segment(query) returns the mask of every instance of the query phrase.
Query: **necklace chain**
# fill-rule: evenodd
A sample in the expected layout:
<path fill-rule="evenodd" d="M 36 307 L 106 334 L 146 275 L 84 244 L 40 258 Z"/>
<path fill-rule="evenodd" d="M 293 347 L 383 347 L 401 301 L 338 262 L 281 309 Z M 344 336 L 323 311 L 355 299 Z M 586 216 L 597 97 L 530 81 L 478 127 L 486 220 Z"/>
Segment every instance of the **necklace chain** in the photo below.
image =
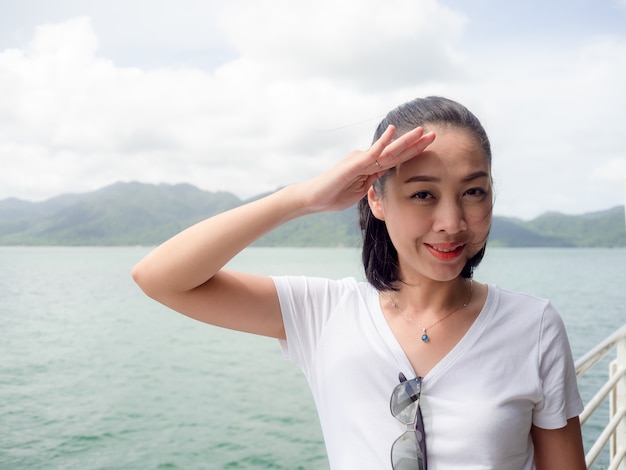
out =
<path fill-rule="evenodd" d="M 398 311 L 402 316 L 410 322 L 415 323 L 416 326 L 422 330 L 422 334 L 421 339 L 424 342 L 428 342 L 430 338 L 426 331 L 432 328 L 444 320 L 449 317 L 454 313 L 464 309 L 471 302 L 473 295 L 473 279 L 470 279 L 470 290 L 467 301 L 460 307 L 454 309 L 439 319 L 435 322 L 428 326 L 424 327 L 415 322 L 411 316 L 407 317 L 402 315 L 402 311 L 397 304 L 394 298 L 389 293 L 389 299 L 390 297 L 392 307 Z"/>

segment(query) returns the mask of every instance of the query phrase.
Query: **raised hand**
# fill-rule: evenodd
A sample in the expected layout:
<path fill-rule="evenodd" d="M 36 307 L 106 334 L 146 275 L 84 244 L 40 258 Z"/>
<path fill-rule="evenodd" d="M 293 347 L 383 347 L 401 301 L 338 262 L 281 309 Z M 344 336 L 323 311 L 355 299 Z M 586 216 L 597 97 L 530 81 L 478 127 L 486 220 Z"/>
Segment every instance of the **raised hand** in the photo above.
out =
<path fill-rule="evenodd" d="M 303 203 L 308 212 L 338 211 L 351 206 L 365 196 L 370 186 L 389 169 L 416 156 L 435 140 L 435 135 L 432 131 L 425 135 L 423 128 L 419 127 L 393 140 L 396 130 L 393 126 L 389 126 L 379 139 L 366 151 L 354 151 L 332 168 L 313 179 L 299 185 L 299 189 L 302 193 Z"/>

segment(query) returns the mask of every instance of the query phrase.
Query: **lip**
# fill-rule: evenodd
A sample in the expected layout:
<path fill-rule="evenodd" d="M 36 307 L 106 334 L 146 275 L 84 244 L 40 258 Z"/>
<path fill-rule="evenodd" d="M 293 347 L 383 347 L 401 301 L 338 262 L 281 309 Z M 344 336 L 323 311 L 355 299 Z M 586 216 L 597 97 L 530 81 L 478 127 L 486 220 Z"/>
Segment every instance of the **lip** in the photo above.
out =
<path fill-rule="evenodd" d="M 444 261 L 449 261 L 454 260 L 460 257 L 464 250 L 466 244 L 452 243 L 443 243 L 431 244 L 425 243 L 424 245 L 433 256 L 439 260 Z"/>

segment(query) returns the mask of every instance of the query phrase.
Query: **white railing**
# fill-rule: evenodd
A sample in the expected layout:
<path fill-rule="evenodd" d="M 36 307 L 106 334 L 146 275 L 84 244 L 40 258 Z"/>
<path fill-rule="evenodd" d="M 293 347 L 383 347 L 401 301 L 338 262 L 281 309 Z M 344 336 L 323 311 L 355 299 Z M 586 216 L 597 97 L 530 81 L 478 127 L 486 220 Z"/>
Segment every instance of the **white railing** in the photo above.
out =
<path fill-rule="evenodd" d="M 610 443 L 610 465 L 607 470 L 626 470 L 626 324 L 580 358 L 575 363 L 578 379 L 613 349 L 617 350 L 616 358 L 609 365 L 609 378 L 585 406 L 584 410 L 580 417 L 582 427 L 608 396 L 609 404 L 609 421 L 595 442 L 586 454 L 586 462 L 588 470 L 601 454 L 609 441 Z"/>

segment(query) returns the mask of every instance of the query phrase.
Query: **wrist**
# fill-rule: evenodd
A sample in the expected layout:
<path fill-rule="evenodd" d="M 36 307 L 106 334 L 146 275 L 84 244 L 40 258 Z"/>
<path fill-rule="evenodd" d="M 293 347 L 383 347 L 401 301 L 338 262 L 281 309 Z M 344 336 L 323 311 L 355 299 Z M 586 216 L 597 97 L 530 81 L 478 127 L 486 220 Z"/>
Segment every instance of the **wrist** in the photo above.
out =
<path fill-rule="evenodd" d="M 281 189 L 274 194 L 282 200 L 285 208 L 288 215 L 288 219 L 292 219 L 303 216 L 315 213 L 316 211 L 310 202 L 309 196 L 309 191 L 307 191 L 303 183 L 294 183 Z"/>

